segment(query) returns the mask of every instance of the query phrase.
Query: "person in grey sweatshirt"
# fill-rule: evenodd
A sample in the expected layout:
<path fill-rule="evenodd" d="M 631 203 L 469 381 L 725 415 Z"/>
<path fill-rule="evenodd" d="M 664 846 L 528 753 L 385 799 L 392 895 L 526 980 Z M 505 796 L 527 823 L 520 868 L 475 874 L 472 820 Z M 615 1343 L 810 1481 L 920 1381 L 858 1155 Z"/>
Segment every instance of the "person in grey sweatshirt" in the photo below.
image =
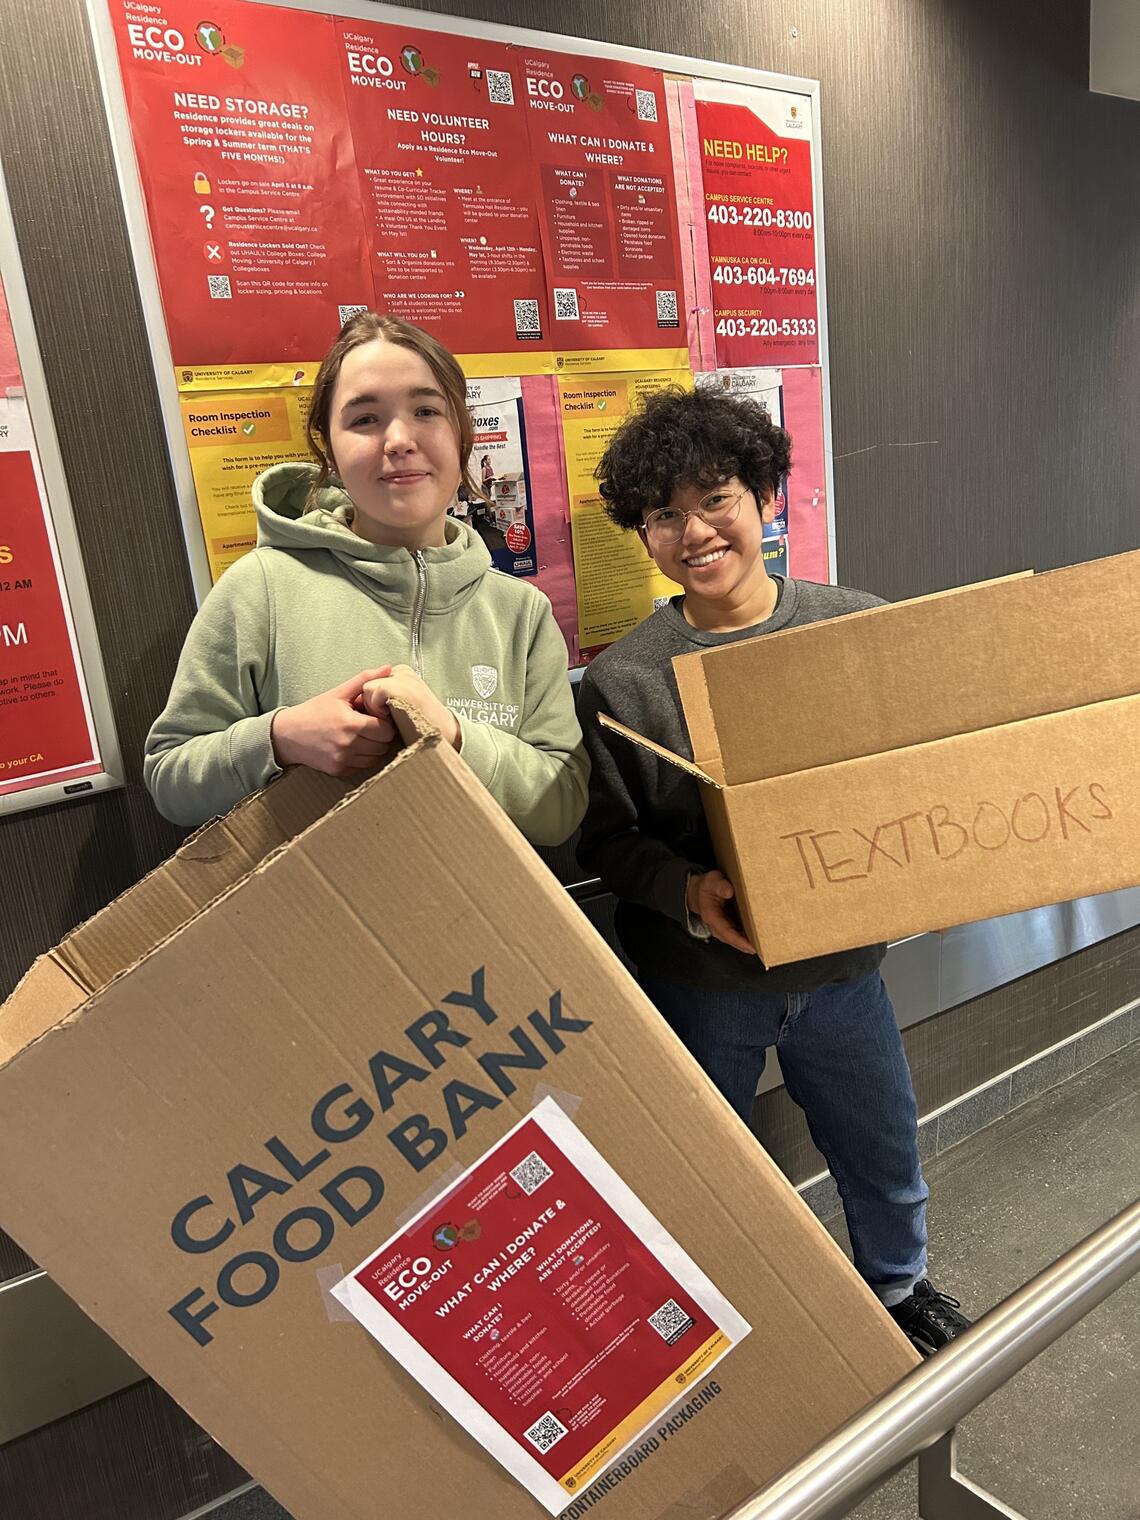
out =
<path fill-rule="evenodd" d="M 473 436 L 462 371 L 453 356 L 429 334 L 394 318 L 359 312 L 348 320 L 316 377 L 308 428 L 315 463 L 282 463 L 267 470 L 253 486 L 259 544 L 227 571 L 207 596 L 188 633 L 168 700 L 145 741 L 144 778 L 162 814 L 181 825 L 201 824 L 297 763 L 349 779 L 377 768 L 406 722 L 392 698 L 414 705 L 454 748 L 532 843 L 550 845 L 568 838 L 584 813 L 588 764 L 573 706 L 565 644 L 545 595 L 530 584 L 495 570 L 479 534 L 447 513 L 461 483 L 479 496 L 470 468 Z"/>
<path fill-rule="evenodd" d="M 695 778 L 597 723 L 604 713 L 686 759 L 692 756 L 671 657 L 872 607 L 880 599 L 856 590 L 768 574 L 762 555 L 763 525 L 775 518 L 777 490 L 790 467 L 790 438 L 756 402 L 715 389 L 659 392 L 625 422 L 611 441 L 596 471 L 607 513 L 618 526 L 637 533 L 660 570 L 684 590 L 595 659 L 583 677 L 578 709 L 592 763 L 589 804 L 578 857 L 618 899 L 615 929 L 646 993 L 746 1123 L 769 1048 L 777 1048 L 787 1091 L 804 1111 L 813 1139 L 827 1160 L 844 1204 L 856 1267 L 918 1349 L 929 1355 L 968 1326 L 956 1300 L 936 1290 L 927 1278 L 926 1187 L 918 1154 L 916 1101 L 897 1022 L 879 970 L 886 946 L 863 946 L 768 970 L 759 959 L 734 911 L 732 884 L 717 865 Z M 756 692 L 756 722 L 779 724 Z"/>

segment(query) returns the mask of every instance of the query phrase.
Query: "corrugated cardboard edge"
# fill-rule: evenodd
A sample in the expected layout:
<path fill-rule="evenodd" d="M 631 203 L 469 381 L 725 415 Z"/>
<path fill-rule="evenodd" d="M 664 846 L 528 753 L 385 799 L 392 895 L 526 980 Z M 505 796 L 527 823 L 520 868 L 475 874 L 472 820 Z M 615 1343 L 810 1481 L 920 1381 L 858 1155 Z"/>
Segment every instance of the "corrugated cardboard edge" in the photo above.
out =
<path fill-rule="evenodd" d="M 53 950 L 36 959 L 0 1008 L 0 1069 L 67 1013 L 72 1012 L 87 1000 L 89 993 L 57 958 Z"/>
<path fill-rule="evenodd" d="M 701 767 L 723 778 L 725 771 L 716 722 L 713 715 L 703 654 L 696 652 L 673 657 L 672 664 L 694 758 Z"/>
<path fill-rule="evenodd" d="M 26 1054 L 43 1040 L 68 1028 L 95 1007 L 111 989 L 204 914 L 212 910 L 244 886 L 253 877 L 270 868 L 283 851 L 311 833 L 361 793 L 377 785 L 411 757 L 443 744 L 440 732 L 428 726 L 418 711 L 400 702 L 395 703 L 413 719 L 420 736 L 413 743 L 395 754 L 379 771 L 345 793 L 298 833 L 287 837 L 222 890 L 197 907 L 183 921 L 149 945 L 146 951 L 105 981 L 90 989 L 61 953 L 63 943 L 37 959 L 0 1008 L 0 1030 L 6 1031 L 8 1017 L 19 1018 L 20 1007 L 29 996 L 54 983 L 59 1002 L 59 1015 L 16 1048 L 9 1048 L 9 1042 L 0 1035 L 0 1071 Z M 72 933 L 76 933 L 94 923 L 125 896 L 142 893 L 148 883 L 162 871 L 166 861 Z M 186 842 L 191 844 L 217 825 L 220 820 L 212 820 Z M 66 982 L 44 974 L 39 968 L 49 964 Z M 268 787 L 237 804 L 242 808 L 263 795 Z M 75 1001 L 74 992 L 82 994 L 80 1002 Z"/>
<path fill-rule="evenodd" d="M 618 721 L 602 713 L 597 713 L 597 720 L 604 727 L 633 743 L 647 750 L 666 762 L 692 775 L 699 780 L 715 788 L 720 789 L 720 783 L 694 763 L 686 760 L 653 741 L 637 733 Z"/>
<path fill-rule="evenodd" d="M 733 886 L 736 893 L 735 906 L 746 936 L 755 948 L 759 951 L 758 926 L 740 891 L 739 885 L 743 874 L 731 816 L 735 798 L 734 790 L 726 788 L 702 793 L 702 802 L 716 861 Z"/>
<path fill-rule="evenodd" d="M 156 943 L 156 921 L 159 935 L 170 933 L 293 835 L 282 814 L 297 813 L 311 821 L 327 811 L 332 796 L 341 797 L 347 784 L 298 766 L 287 771 L 265 787 L 243 799 L 224 817 L 212 819 L 195 831 L 176 852 L 98 912 L 69 932 L 51 954 L 92 994 Z M 298 804 L 293 798 L 303 799 L 312 792 L 312 800 Z M 196 879 L 195 866 L 203 867 L 201 879 Z M 211 881 L 212 866 L 220 879 Z"/>

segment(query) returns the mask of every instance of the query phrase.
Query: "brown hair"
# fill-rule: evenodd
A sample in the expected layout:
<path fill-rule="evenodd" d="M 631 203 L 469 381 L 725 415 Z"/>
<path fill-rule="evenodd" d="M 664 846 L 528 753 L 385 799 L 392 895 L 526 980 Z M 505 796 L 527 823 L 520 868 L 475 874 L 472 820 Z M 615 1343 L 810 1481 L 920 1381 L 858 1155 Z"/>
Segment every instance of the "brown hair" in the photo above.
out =
<path fill-rule="evenodd" d="M 466 400 L 466 382 L 462 369 L 450 351 L 429 333 L 396 317 L 361 310 L 348 318 L 322 363 L 315 380 L 306 427 L 307 441 L 319 467 L 309 491 L 307 510 L 316 506 L 318 494 L 336 472 L 328 437 L 333 395 L 344 357 L 357 346 L 379 339 L 416 352 L 425 361 L 447 399 L 448 412 L 457 438 L 460 463 L 460 482 L 472 495 L 485 499 L 481 487 L 475 484 L 469 469 L 474 442 L 473 427 Z"/>

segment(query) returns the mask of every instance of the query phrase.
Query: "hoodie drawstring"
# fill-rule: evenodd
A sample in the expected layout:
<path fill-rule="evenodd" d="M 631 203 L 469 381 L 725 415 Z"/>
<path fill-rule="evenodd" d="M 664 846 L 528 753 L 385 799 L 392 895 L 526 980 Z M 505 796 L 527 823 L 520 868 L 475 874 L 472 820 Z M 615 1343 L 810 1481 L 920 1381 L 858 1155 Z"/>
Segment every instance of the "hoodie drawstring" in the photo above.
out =
<path fill-rule="evenodd" d="M 413 667 L 417 676 L 423 679 L 421 640 L 422 622 L 426 605 L 427 593 L 426 564 L 423 552 L 417 549 L 413 553 L 417 571 L 417 587 L 414 601 L 411 632 L 411 650 Z"/>

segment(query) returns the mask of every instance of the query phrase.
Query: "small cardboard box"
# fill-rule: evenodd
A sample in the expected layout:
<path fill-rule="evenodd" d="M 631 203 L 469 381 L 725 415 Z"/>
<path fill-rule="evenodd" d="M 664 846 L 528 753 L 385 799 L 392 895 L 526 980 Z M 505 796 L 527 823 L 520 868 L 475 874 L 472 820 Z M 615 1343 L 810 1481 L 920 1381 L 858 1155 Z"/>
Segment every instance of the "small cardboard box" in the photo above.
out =
<path fill-rule="evenodd" d="M 983 583 L 678 657 L 673 661 L 693 751 L 692 764 L 652 744 L 650 749 L 698 776 L 718 861 L 735 886 L 744 924 L 766 965 L 773 965 L 1135 885 L 1140 872 L 1140 551 L 1050 572 Z M 604 717 L 602 721 L 638 744 L 648 741 Z"/>
<path fill-rule="evenodd" d="M 525 475 L 521 472 L 508 472 L 496 478 L 492 490 L 496 523 L 501 528 L 505 528 L 514 523 L 525 521 L 527 500 Z"/>
<path fill-rule="evenodd" d="M 453 1515 L 535 1520 L 546 1511 L 347 1314 L 330 1289 L 491 1149 L 550 1098 L 752 1328 L 706 1376 L 696 1375 L 633 1450 L 567 1497 L 568 1512 L 632 1520 L 715 1520 L 910 1370 L 917 1358 L 839 1250 L 684 1050 L 590 925 L 451 748 L 427 733 L 354 792 L 313 772 L 293 771 L 193 837 L 174 858 L 39 960 L 0 1013 L 0 1221 L 49 1274 L 300 1520 L 430 1520 Z"/>

